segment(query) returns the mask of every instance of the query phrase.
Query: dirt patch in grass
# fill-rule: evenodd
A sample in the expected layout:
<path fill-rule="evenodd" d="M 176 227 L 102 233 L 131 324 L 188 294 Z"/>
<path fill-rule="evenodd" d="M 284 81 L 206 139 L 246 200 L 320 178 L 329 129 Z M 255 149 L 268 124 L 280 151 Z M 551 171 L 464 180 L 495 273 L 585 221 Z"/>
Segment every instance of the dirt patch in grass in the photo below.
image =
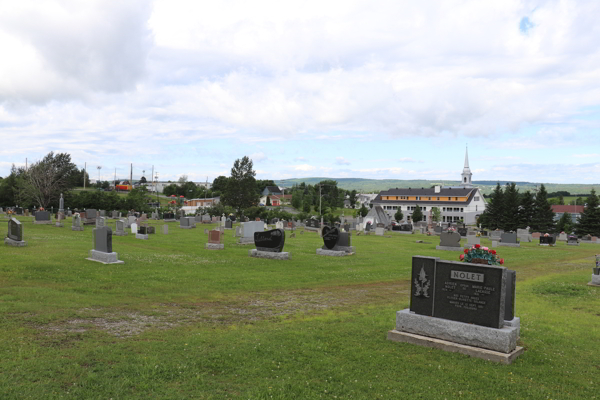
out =
<path fill-rule="evenodd" d="M 258 292 L 242 297 L 222 301 L 182 304 L 171 303 L 155 305 L 146 312 L 140 311 L 133 312 L 124 310 L 115 312 L 114 309 L 86 308 L 78 310 L 78 317 L 42 325 L 35 326 L 47 335 L 71 333 L 82 333 L 92 330 L 103 331 L 115 336 L 124 338 L 138 335 L 150 329 L 166 329 L 186 325 L 226 325 L 251 323 L 257 321 L 270 319 L 293 318 L 300 315 L 314 315 L 333 309 L 341 311 L 354 309 L 366 305 L 387 304 L 391 301 L 398 304 L 408 299 L 410 288 L 407 282 L 394 282 L 323 288 L 273 292 Z"/>

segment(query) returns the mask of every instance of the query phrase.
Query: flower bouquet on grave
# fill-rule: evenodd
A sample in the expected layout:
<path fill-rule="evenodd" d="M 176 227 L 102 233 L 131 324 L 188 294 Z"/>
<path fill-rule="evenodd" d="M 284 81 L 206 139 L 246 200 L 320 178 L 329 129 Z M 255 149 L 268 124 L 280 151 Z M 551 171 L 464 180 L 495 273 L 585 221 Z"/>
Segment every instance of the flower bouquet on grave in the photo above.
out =
<path fill-rule="evenodd" d="M 478 243 L 469 249 L 465 249 L 463 255 L 462 253 L 459 257 L 460 260 L 465 262 L 481 264 L 490 265 L 504 265 L 504 259 L 497 256 L 496 250 L 491 250 L 486 247 L 482 247 Z"/>

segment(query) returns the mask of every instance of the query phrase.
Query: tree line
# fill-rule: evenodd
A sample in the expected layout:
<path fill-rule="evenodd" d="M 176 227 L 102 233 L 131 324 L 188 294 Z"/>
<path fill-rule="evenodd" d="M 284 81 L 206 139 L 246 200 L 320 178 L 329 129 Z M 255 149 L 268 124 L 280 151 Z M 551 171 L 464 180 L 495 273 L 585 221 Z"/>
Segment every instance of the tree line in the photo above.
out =
<path fill-rule="evenodd" d="M 544 233 L 569 232 L 574 231 L 579 235 L 600 235 L 600 208 L 598 208 L 598 197 L 593 189 L 587 199 L 586 205 L 579 220 L 573 224 L 570 213 L 564 213 L 559 221 L 555 221 L 555 214 L 552 209 L 545 186 L 542 184 L 535 195 L 529 191 L 520 194 L 515 183 L 507 183 L 503 189 L 499 182 L 490 197 L 484 212 L 479 218 L 478 222 L 483 228 L 492 230 L 499 229 L 506 231 L 515 231 L 520 228 L 530 227 L 530 230 Z"/>

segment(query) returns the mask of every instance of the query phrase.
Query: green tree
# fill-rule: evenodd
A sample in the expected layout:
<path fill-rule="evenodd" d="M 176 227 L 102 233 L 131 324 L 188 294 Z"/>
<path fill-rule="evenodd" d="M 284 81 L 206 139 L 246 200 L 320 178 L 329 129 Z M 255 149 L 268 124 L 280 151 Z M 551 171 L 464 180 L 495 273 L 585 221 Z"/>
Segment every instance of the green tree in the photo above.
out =
<path fill-rule="evenodd" d="M 576 231 L 578 235 L 588 235 L 600 236 L 600 215 L 599 200 L 594 189 L 593 188 L 590 195 L 587 199 L 586 206 L 580 217 L 576 226 Z"/>
<path fill-rule="evenodd" d="M 565 204 L 564 202 L 564 198 L 562 194 L 559 197 L 558 205 L 559 203 L 559 205 L 563 205 Z"/>
<path fill-rule="evenodd" d="M 295 209 L 300 210 L 302 206 L 303 196 L 302 191 L 298 190 L 294 190 L 292 193 L 292 205 Z"/>
<path fill-rule="evenodd" d="M 534 204 L 535 206 L 532 222 L 532 230 L 545 233 L 553 232 L 554 228 L 554 213 L 547 199 L 547 192 L 544 185 L 542 184 L 539 191 L 536 195 Z"/>
<path fill-rule="evenodd" d="M 412 214 L 412 221 L 415 222 L 415 223 L 423 220 L 423 214 L 419 205 L 418 204 Z"/>
<path fill-rule="evenodd" d="M 253 161 L 246 156 L 241 159 L 236 159 L 231 170 L 231 175 L 228 180 L 226 191 L 222 194 L 221 201 L 226 205 L 232 206 L 238 216 L 243 214 L 243 210 L 257 204 L 259 199 L 259 195 L 256 191 L 255 171 L 253 169 Z"/>
<path fill-rule="evenodd" d="M 28 170 L 23 174 L 23 178 L 20 182 L 18 197 L 21 203 L 37 205 L 41 207 L 47 208 L 52 204 L 58 205 L 58 201 L 61 193 L 66 193 L 74 187 L 72 177 L 79 172 L 75 165 L 71 161 L 71 156 L 67 153 L 56 153 L 50 152 L 41 160 L 32 164 Z"/>
<path fill-rule="evenodd" d="M 18 187 L 19 173 L 17 169 L 13 163 L 11 169 L 11 173 L 4 179 L 0 182 L 0 206 L 13 206 L 17 204 L 16 198 L 18 191 Z"/>
<path fill-rule="evenodd" d="M 557 231 L 560 232 L 564 232 L 569 233 L 573 231 L 573 226 L 571 213 L 565 212 L 558 221 L 556 227 Z"/>
<path fill-rule="evenodd" d="M 273 180 L 256 180 L 256 189 L 259 194 L 261 194 L 266 187 L 269 186 L 277 186 Z"/>
<path fill-rule="evenodd" d="M 481 225 L 485 228 L 489 229 L 494 230 L 501 227 L 503 216 L 504 218 L 504 206 L 503 202 L 504 193 L 498 181 L 496 188 L 490 196 L 485 210 L 480 217 Z"/>
<path fill-rule="evenodd" d="M 310 213 L 312 207 L 310 201 L 309 203 L 305 197 L 303 204 L 303 212 L 308 213 Z"/>
<path fill-rule="evenodd" d="M 432 213 L 432 222 L 439 222 L 441 219 L 441 212 L 439 208 L 437 207 L 432 207 L 431 211 Z"/>
<path fill-rule="evenodd" d="M 267 196 L 266 201 L 266 206 L 271 206 L 272 204 L 270 198 L 270 196 Z"/>
<path fill-rule="evenodd" d="M 213 192 L 217 192 L 221 194 L 225 192 L 228 184 L 228 178 L 224 176 L 220 176 L 216 178 L 213 181 L 211 188 Z"/>
<path fill-rule="evenodd" d="M 401 222 L 403 220 L 404 216 L 400 208 L 399 207 L 397 211 L 394 216 L 394 217 L 397 222 Z"/>
<path fill-rule="evenodd" d="M 518 212 L 520 203 L 518 189 L 516 189 L 516 185 L 513 181 L 513 183 L 507 183 L 505 187 L 503 199 L 503 213 L 501 229 L 508 231 L 515 231 L 519 226 Z"/>
<path fill-rule="evenodd" d="M 535 209 L 535 201 L 532 193 L 528 190 L 521 196 L 519 209 L 518 213 L 519 227 L 522 228 L 531 227 L 533 223 L 533 217 Z"/>
<path fill-rule="evenodd" d="M 369 210 L 365 205 L 364 202 L 361 206 L 361 208 L 359 210 L 360 216 L 362 216 L 364 218 L 368 214 Z"/>

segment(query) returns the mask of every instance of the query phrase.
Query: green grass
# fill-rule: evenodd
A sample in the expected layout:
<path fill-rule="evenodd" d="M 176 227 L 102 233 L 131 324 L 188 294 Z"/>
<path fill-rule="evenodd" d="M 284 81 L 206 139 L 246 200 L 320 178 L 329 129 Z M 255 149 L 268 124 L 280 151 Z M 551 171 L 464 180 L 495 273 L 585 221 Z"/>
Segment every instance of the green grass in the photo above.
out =
<path fill-rule="evenodd" d="M 521 248 L 498 248 L 500 254 L 518 275 L 516 311 L 522 322 L 520 343 L 527 350 L 510 367 L 451 353 L 386 340 L 386 333 L 395 326 L 395 312 L 409 305 L 411 256 L 416 254 L 454 260 L 458 254 L 434 250 L 438 237 L 393 234 L 391 238 L 370 236 L 353 237 L 357 255 L 343 258 L 316 256 L 315 250 L 322 242 L 315 233 L 307 232 L 286 240 L 285 250 L 292 254 L 289 262 L 248 258 L 249 246 L 237 246 L 230 230 L 225 233 L 225 251 L 204 251 L 204 225 L 192 230 L 179 229 L 176 223 L 169 223 L 169 235 L 163 235 L 157 222 L 157 233 L 146 242 L 130 236 L 113 238 L 113 247 L 125 265 L 105 265 L 85 260 L 92 245 L 92 229 L 86 225 L 85 232 L 71 232 L 68 219 L 65 228 L 33 224 L 23 217 L 26 248 L 2 247 L 0 272 L 0 398 L 157 399 L 199 398 L 204 399 L 330 399 L 420 398 L 424 399 L 469 398 L 593 399 L 598 396 L 597 380 L 600 296 L 598 288 L 588 287 L 594 254 L 600 252 L 600 245 L 541 247 L 525 242 Z M 414 243 L 420 238 L 430 244 Z"/>

